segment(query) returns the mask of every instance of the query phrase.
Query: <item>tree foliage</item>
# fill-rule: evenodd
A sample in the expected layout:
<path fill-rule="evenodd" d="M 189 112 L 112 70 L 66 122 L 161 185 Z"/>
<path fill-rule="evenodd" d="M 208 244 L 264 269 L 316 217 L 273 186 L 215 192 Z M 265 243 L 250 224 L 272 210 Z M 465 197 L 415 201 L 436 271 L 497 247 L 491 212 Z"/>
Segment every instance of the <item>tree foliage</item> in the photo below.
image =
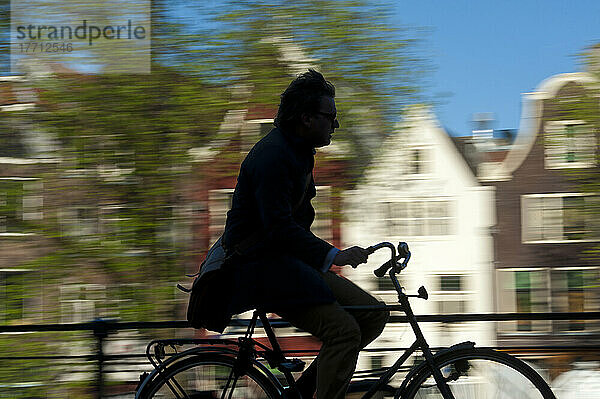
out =
<path fill-rule="evenodd" d="M 319 70 L 336 85 L 338 113 L 341 125 L 335 140 L 346 143 L 355 178 L 360 176 L 384 137 L 392 130 L 393 123 L 399 119 L 404 105 L 421 98 L 423 79 L 429 68 L 425 60 L 418 56 L 419 33 L 391 24 L 389 10 L 386 6 L 372 1 L 291 0 L 266 2 L 260 1 L 230 2 L 216 11 L 215 20 L 218 31 L 212 34 L 209 41 L 212 51 L 207 60 L 213 68 L 212 75 L 222 80 L 249 86 L 252 92 L 251 101 L 276 107 L 279 101 L 278 96 L 287 86 L 294 75 L 312 67 Z"/>
<path fill-rule="evenodd" d="M 170 68 L 156 65 L 151 75 L 64 76 L 46 81 L 42 87 L 41 106 L 35 116 L 39 122 L 57 134 L 63 159 L 58 169 L 51 171 L 45 178 L 51 200 L 47 205 L 54 210 L 54 224 L 45 224 L 46 232 L 70 255 L 110 275 L 113 283 L 167 282 L 184 274 L 186 252 L 189 248 L 190 208 L 190 172 L 188 150 L 209 140 L 214 134 L 225 103 L 221 91 L 207 86 Z M 146 301 L 159 309 L 160 301 L 156 298 L 160 284 L 149 284 L 141 295 Z"/>

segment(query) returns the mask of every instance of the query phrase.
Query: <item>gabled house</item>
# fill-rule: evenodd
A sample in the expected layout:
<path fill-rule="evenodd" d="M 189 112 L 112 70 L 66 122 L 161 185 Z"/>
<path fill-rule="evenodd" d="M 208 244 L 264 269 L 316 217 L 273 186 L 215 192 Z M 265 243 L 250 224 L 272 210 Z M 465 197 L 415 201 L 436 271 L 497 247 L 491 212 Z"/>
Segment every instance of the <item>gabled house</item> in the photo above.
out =
<path fill-rule="evenodd" d="M 400 276 L 400 282 L 413 294 L 423 284 L 429 291 L 429 300 L 412 299 L 415 314 L 444 314 L 493 312 L 494 308 L 491 294 L 493 287 L 493 243 L 490 229 L 495 223 L 493 200 L 493 188 L 482 186 L 448 135 L 427 107 L 413 105 L 395 132 L 382 143 L 381 151 L 357 188 L 348 194 L 345 206 L 346 220 L 343 226 L 344 243 L 368 246 L 383 241 L 408 243 L 413 255 L 408 267 Z M 475 341 L 480 345 L 491 345 L 494 341 L 493 325 L 474 322 L 457 324 L 423 323 L 424 333 L 432 346 L 444 346 L 467 340 Z M 388 278 L 376 278 L 372 271 L 389 258 L 389 252 L 381 250 L 370 257 L 368 266 L 361 265 L 355 270 L 344 271 L 347 276 L 364 288 L 378 295 L 388 303 L 396 302 L 396 294 Z M 387 327 L 373 346 L 409 346 L 412 342 L 412 332 L 407 324 Z M 384 354 L 363 359 L 363 368 L 377 367 L 392 360 Z"/>
<path fill-rule="evenodd" d="M 514 143 L 501 162 L 479 164 L 479 178 L 485 185 L 495 187 L 497 223 L 494 230 L 495 275 L 497 312 L 573 312 L 596 311 L 600 308 L 600 265 L 597 261 L 585 256 L 585 252 L 600 241 L 597 217 L 598 196 L 582 190 L 565 172 L 575 173 L 597 171 L 598 133 L 586 120 L 573 118 L 564 108 L 577 109 L 575 103 L 587 86 L 595 81 L 588 73 L 568 73 L 553 76 L 543 81 L 534 92 L 525 94 L 521 125 Z M 596 321 L 541 321 L 498 322 L 498 343 L 502 345 L 595 345 L 600 337 L 600 323 Z"/>
<path fill-rule="evenodd" d="M 198 255 L 199 263 L 204 257 L 205 251 L 216 241 L 223 231 L 226 217 L 226 213 L 229 209 L 240 165 L 250 148 L 273 128 L 273 120 L 277 109 L 258 104 L 249 106 L 245 109 L 228 111 L 220 128 L 219 137 L 204 148 L 196 148 L 191 150 L 197 170 L 198 182 L 195 197 L 199 212 L 197 225 L 195 227 L 195 240 L 197 249 L 203 248 Z M 341 244 L 340 228 L 341 218 L 341 193 L 348 185 L 346 175 L 347 161 L 340 158 L 328 148 L 317 149 L 314 174 L 317 187 L 317 195 L 312 201 L 316 214 L 312 229 L 315 234 L 337 246 Z"/>

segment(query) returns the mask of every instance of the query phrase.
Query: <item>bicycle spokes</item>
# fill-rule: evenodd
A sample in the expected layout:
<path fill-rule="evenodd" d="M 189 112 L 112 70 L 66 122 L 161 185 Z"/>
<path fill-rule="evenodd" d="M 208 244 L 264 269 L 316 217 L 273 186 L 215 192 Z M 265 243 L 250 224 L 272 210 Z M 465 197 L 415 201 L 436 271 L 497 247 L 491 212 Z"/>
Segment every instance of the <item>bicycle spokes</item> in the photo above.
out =
<path fill-rule="evenodd" d="M 456 399 L 469 398 L 486 399 L 490 398 L 523 399 L 543 399 L 542 393 L 517 371 L 498 363 L 478 359 L 476 360 L 462 360 L 446 365 L 440 369 L 445 382 Z M 414 398 L 419 399 L 441 399 L 443 396 L 433 377 L 429 377 L 421 386 Z"/>

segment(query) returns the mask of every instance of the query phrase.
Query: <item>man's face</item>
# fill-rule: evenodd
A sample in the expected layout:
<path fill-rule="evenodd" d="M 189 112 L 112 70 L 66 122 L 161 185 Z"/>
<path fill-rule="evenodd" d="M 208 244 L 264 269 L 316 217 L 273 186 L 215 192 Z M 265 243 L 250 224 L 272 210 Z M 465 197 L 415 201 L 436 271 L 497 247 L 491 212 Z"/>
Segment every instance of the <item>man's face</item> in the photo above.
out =
<path fill-rule="evenodd" d="M 322 147 L 330 144 L 332 135 L 335 129 L 340 127 L 337 118 L 337 113 L 334 98 L 325 96 L 321 98 L 318 111 L 310 114 L 308 127 L 305 138 L 309 140 L 314 147 Z"/>

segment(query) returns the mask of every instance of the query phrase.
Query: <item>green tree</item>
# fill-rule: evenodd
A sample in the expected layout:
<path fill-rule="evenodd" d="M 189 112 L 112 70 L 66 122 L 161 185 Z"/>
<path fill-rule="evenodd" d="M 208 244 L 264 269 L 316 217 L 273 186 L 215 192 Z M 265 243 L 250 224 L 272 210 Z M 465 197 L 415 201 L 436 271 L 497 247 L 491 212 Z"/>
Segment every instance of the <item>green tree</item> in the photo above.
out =
<path fill-rule="evenodd" d="M 383 137 L 392 130 L 393 123 L 399 119 L 404 105 L 421 98 L 422 79 L 430 68 L 424 59 L 419 57 L 419 32 L 390 25 L 389 8 L 376 2 L 355 0 L 343 1 L 308 0 L 229 2 L 215 11 L 215 26 L 219 28 L 206 42 L 206 47 L 213 50 L 205 55 L 215 71 L 211 74 L 221 80 L 246 85 L 252 89 L 251 101 L 276 107 L 279 101 L 278 96 L 289 83 L 293 75 L 306 70 L 310 66 L 320 70 L 338 87 L 337 100 L 341 125 L 336 140 L 345 143 L 350 149 L 354 177 L 359 177 L 377 149 Z"/>
<path fill-rule="evenodd" d="M 58 303 L 63 294 L 60 285 L 69 282 L 91 285 L 104 285 L 109 289 L 98 299 L 93 291 L 79 290 L 72 293 L 73 300 L 95 301 L 96 311 L 93 315 L 116 317 L 130 321 L 151 321 L 178 318 L 183 295 L 174 301 L 174 281 L 179 281 L 191 260 L 191 253 L 202 248 L 192 248 L 189 240 L 192 215 L 190 194 L 198 180 L 192 173 L 188 152 L 190 148 L 204 145 L 214 137 L 228 105 L 227 91 L 224 87 L 206 84 L 184 64 L 187 55 L 179 55 L 182 36 L 167 11 L 165 2 L 152 2 L 154 38 L 152 73 L 148 75 L 97 75 L 81 73 L 59 74 L 18 83 L 28 89 L 34 87 L 39 97 L 34 111 L 16 111 L 0 120 L 6 132 L 18 122 L 26 122 L 31 133 L 43 130 L 55 136 L 60 163 L 50 164 L 42 170 L 23 170 L 15 176 L 37 177 L 43 182 L 44 220 L 9 220 L 10 224 L 22 223 L 46 249 L 41 256 L 28 255 L 22 263 L 12 265 L 32 271 L 31 285 L 13 286 L 14 290 L 6 293 L 16 298 L 21 291 L 36 293 L 36 304 L 43 303 L 32 312 L 45 313 L 33 322 L 90 321 L 87 312 L 83 319 L 69 320 Z M 33 360 L 2 361 L 0 380 L 12 383 L 40 382 L 47 385 L 24 388 L 15 397 L 67 396 L 65 385 L 52 382 L 79 367 Z M 0 347 L 9 356 L 44 355 L 65 353 L 65 348 L 82 348 L 82 353 L 88 353 L 93 342 L 83 334 L 30 334 L 26 343 L 20 336 L 7 336 L 0 341 Z M 0 198 L 10 189 L 5 206 L 0 208 L 0 216 L 18 215 L 22 186 L 6 187 L 9 182 L 0 187 Z M 88 381 L 77 382 L 75 397 L 89 397 L 91 391 Z M 18 306 L 7 305 L 11 323 L 23 324 Z M 15 156 L 12 142 L 4 137 L 0 140 L 4 156 Z M 21 237 L 23 241 L 35 238 Z"/>
<path fill-rule="evenodd" d="M 225 103 L 222 91 L 203 85 L 196 79 L 181 74 L 172 68 L 156 65 L 151 75 L 134 75 L 130 76 L 108 75 L 88 76 L 76 75 L 50 79 L 43 84 L 42 105 L 36 114 L 38 121 L 58 135 L 64 161 L 43 180 L 52 182 L 48 190 L 52 199 L 47 207 L 54 208 L 54 223 L 44 225 L 45 233 L 54 238 L 71 264 L 75 259 L 109 275 L 113 284 L 144 283 L 144 290 L 130 290 L 133 297 L 130 319 L 155 319 L 161 308 L 166 317 L 166 296 L 173 294 L 162 284 L 180 277 L 184 272 L 190 243 L 182 240 L 190 234 L 176 234 L 189 227 L 190 173 L 188 150 L 209 140 L 218 126 Z"/>

